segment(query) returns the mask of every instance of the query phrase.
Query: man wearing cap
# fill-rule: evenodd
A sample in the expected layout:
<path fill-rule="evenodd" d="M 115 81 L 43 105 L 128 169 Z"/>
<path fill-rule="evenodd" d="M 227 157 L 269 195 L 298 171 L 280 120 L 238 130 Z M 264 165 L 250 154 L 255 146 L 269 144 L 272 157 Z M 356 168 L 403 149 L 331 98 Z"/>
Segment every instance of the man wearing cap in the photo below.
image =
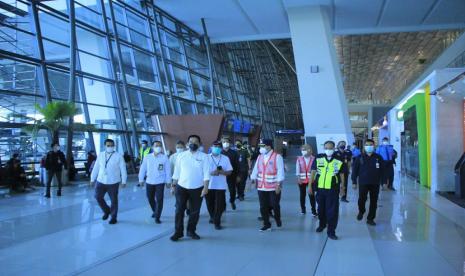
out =
<path fill-rule="evenodd" d="M 272 207 L 277 226 L 281 228 L 282 224 L 280 210 L 280 195 L 284 178 L 284 166 L 283 157 L 273 150 L 273 141 L 268 139 L 262 139 L 259 144 L 260 150 L 259 149 L 260 154 L 254 166 L 251 176 L 252 181 L 256 183 L 260 202 L 260 210 L 263 221 L 263 226 L 259 231 L 267 231 L 271 230 L 270 216 L 269 212 Z"/>
<path fill-rule="evenodd" d="M 208 193 L 206 196 L 206 200 L 208 211 L 210 215 L 210 223 L 214 224 L 216 230 L 222 230 L 221 221 L 221 216 L 224 211 L 225 201 L 225 194 L 227 187 L 227 182 L 226 178 L 230 175 L 232 171 L 232 167 L 229 158 L 221 153 L 222 149 L 221 141 L 217 141 L 213 143 L 209 157 L 210 173 L 210 180 L 209 184 Z"/>

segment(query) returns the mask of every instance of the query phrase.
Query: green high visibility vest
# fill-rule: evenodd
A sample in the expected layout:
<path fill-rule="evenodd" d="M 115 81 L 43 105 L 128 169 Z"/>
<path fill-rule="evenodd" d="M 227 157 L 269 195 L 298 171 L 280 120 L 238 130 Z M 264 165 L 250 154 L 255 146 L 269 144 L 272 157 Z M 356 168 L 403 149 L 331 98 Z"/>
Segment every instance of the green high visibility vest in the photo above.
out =
<path fill-rule="evenodd" d="M 338 185 L 339 180 L 338 175 L 340 171 L 343 164 L 341 161 L 333 158 L 329 163 L 326 157 L 321 157 L 316 160 L 317 164 L 318 182 L 318 189 L 330 189 L 333 187 L 333 183 Z"/>
<path fill-rule="evenodd" d="M 140 159 L 141 161 L 150 153 L 151 149 L 152 148 L 148 147 L 144 150 L 141 146 L 140 151 Z"/>

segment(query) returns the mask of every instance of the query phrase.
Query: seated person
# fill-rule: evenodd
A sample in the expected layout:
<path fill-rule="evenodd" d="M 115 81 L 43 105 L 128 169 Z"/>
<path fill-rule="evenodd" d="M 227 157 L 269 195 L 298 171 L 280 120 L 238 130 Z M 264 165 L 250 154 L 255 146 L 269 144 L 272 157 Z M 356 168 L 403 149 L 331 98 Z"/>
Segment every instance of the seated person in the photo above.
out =
<path fill-rule="evenodd" d="M 24 192 L 27 185 L 27 180 L 25 171 L 23 167 L 21 167 L 21 164 L 19 160 L 13 160 L 10 165 L 6 168 L 6 172 L 5 176 L 7 177 L 7 182 L 10 187 L 10 189 L 15 191 Z"/>

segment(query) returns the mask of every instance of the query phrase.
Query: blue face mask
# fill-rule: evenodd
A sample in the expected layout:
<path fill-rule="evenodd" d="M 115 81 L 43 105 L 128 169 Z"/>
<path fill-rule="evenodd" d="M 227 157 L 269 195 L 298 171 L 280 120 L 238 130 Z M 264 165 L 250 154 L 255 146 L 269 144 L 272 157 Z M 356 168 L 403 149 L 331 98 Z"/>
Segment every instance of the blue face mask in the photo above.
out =
<path fill-rule="evenodd" d="M 212 152 L 214 155 L 218 155 L 220 154 L 222 149 L 219 147 L 212 147 Z"/>
<path fill-rule="evenodd" d="M 366 146 L 364 147 L 366 152 L 369 153 L 373 153 L 374 151 L 374 146 Z"/>

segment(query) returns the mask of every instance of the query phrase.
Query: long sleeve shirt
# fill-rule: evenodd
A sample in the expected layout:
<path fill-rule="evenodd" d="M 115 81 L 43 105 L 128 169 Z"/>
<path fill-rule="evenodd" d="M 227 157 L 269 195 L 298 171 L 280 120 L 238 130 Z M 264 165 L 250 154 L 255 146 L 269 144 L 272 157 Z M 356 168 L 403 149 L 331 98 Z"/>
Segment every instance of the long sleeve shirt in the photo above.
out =
<path fill-rule="evenodd" d="M 206 154 L 198 151 L 194 153 L 187 151 L 179 154 L 177 158 L 173 176 L 172 178 L 178 182 L 177 184 L 182 187 L 186 189 L 196 189 L 201 187 L 204 185 L 204 181 L 210 181 L 210 169 L 209 171 L 210 164 L 208 158 L 210 157 Z"/>
<path fill-rule="evenodd" d="M 56 171 L 60 171 L 64 168 L 67 169 L 66 159 L 64 153 L 61 151 L 53 152 L 55 151 L 49 151 L 46 157 L 45 163 L 45 167 L 47 170 Z"/>
<path fill-rule="evenodd" d="M 375 153 L 370 156 L 364 153 L 362 155 L 354 159 L 354 162 L 352 168 L 352 184 L 369 185 L 379 185 L 381 181 L 382 174 L 385 167 L 385 162 L 381 156 Z"/>
<path fill-rule="evenodd" d="M 279 154 L 278 153 L 276 158 L 277 168 L 277 181 L 280 182 L 284 181 L 285 177 L 284 164 L 283 157 Z M 259 159 L 256 161 L 253 170 L 250 176 L 252 180 L 256 180 L 258 177 L 258 161 Z M 272 150 L 264 155 L 263 156 L 263 163 L 267 163 L 274 151 Z"/>
<path fill-rule="evenodd" d="M 93 167 L 91 175 L 91 182 L 97 181 L 103 184 L 110 185 L 120 183 L 127 184 L 127 177 L 126 164 L 122 155 L 116 152 L 110 153 L 102 152 L 97 158 Z"/>
<path fill-rule="evenodd" d="M 144 182 L 144 178 L 146 177 L 145 182 L 149 185 L 155 185 L 160 184 L 171 183 L 171 167 L 170 162 L 167 156 L 161 153 L 156 155 L 153 152 L 144 158 L 140 168 L 138 177 L 140 183 Z"/>

